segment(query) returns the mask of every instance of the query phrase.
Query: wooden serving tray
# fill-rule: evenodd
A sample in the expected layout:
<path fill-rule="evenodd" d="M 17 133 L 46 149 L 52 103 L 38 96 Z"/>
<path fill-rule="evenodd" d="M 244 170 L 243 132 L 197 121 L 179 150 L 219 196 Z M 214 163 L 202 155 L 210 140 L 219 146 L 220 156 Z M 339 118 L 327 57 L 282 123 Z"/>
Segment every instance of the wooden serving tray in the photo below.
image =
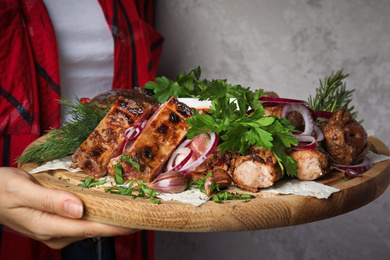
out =
<path fill-rule="evenodd" d="M 139 229 L 184 232 L 216 232 L 257 230 L 275 228 L 302 224 L 329 218 L 352 211 L 369 203 L 381 195 L 390 184 L 390 159 L 375 164 L 373 168 L 358 177 L 345 182 L 343 173 L 334 170 L 318 182 L 340 189 L 340 192 L 334 193 L 327 199 L 319 199 L 312 197 L 293 195 L 278 195 L 267 193 L 258 193 L 255 198 L 246 203 L 242 201 L 231 201 L 220 204 L 210 201 L 200 206 L 196 206 L 176 201 L 162 201 L 162 204 L 153 204 L 148 200 L 120 195 L 105 193 L 104 189 L 93 188 L 87 189 L 76 186 L 88 176 L 83 173 L 73 173 L 63 170 L 58 170 L 39 173 L 33 175 L 42 186 L 70 191 L 80 197 L 85 205 L 84 219 L 109 224 Z M 380 154 L 390 155 L 389 149 L 378 139 L 370 136 L 369 143 Z M 18 166 L 27 171 L 34 169 L 37 165 L 32 162 Z M 34 142 L 29 146 L 45 141 L 43 137 Z"/>

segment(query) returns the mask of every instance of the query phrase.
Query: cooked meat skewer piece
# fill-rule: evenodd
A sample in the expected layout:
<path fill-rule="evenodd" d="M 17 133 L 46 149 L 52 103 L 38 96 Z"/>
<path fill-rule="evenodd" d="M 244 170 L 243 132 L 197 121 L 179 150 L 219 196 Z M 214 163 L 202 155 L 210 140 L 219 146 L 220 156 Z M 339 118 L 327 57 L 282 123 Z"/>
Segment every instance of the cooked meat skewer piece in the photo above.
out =
<path fill-rule="evenodd" d="M 81 144 L 72 157 L 72 168 L 80 168 L 90 175 L 97 178 L 107 174 L 107 166 L 111 158 L 119 155 L 122 144 L 125 138 L 124 133 L 126 129 L 136 124 L 137 122 L 148 118 L 152 110 L 152 104 L 145 102 L 138 101 L 120 96 L 104 118 L 97 127 L 85 141 Z"/>
<path fill-rule="evenodd" d="M 237 187 L 253 192 L 257 192 L 261 188 L 266 188 L 272 186 L 275 182 L 283 177 L 283 172 L 278 163 L 276 158 L 272 152 L 272 151 L 264 148 L 260 148 L 256 146 L 252 146 L 247 156 L 238 156 L 234 161 L 233 165 L 234 169 L 232 173 L 234 183 Z"/>
<path fill-rule="evenodd" d="M 298 150 L 292 150 L 288 152 L 290 156 L 294 158 L 297 162 L 298 169 L 297 172 L 297 178 L 301 180 L 314 180 L 319 178 L 327 174 L 330 170 L 331 160 L 330 156 L 323 151 L 324 150 L 319 147 L 314 149 Z"/>
<path fill-rule="evenodd" d="M 123 154 L 139 164 L 140 170 L 138 171 L 134 165 L 126 160 L 122 160 L 120 156 L 112 159 L 108 166 L 108 171 L 110 175 L 115 176 L 114 168 L 116 164 L 121 164 L 123 178 L 129 180 L 141 180 L 147 183 L 151 182 L 161 171 L 162 168 L 169 156 L 185 137 L 188 127 L 184 120 L 192 115 L 192 110 L 188 107 L 173 97 L 159 108 L 150 119 L 140 135 L 130 147 Z"/>
<path fill-rule="evenodd" d="M 335 112 L 322 128 L 325 137 L 324 144 L 324 148 L 331 156 L 334 162 L 338 164 L 349 165 L 357 164 L 363 160 L 368 151 L 367 134 L 364 128 L 345 110 L 340 110 Z"/>

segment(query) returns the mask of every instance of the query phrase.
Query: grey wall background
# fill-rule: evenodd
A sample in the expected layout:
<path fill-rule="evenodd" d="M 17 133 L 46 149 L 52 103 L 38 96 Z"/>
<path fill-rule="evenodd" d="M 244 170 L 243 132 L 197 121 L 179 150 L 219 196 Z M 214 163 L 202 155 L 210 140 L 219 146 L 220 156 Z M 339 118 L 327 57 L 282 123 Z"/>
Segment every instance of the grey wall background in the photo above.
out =
<path fill-rule="evenodd" d="M 305 99 L 314 94 L 320 79 L 342 68 L 351 75 L 346 79 L 348 89 L 356 89 L 353 96 L 355 105 L 366 129 L 374 129 L 377 137 L 390 147 L 390 103 L 390 1 L 328 0 L 255 1 L 169 0 L 157 1 L 156 20 L 157 30 L 166 37 L 159 74 L 174 78 L 177 74 L 189 71 L 199 65 L 202 69 L 202 78 L 226 78 L 231 84 L 240 84 L 247 87 L 276 91 L 282 97 Z M 323 221 L 292 227 L 258 231 L 226 233 L 190 233 L 156 232 L 156 259 L 363 259 L 390 259 L 390 188 L 381 197 L 368 205 L 350 213 Z"/>

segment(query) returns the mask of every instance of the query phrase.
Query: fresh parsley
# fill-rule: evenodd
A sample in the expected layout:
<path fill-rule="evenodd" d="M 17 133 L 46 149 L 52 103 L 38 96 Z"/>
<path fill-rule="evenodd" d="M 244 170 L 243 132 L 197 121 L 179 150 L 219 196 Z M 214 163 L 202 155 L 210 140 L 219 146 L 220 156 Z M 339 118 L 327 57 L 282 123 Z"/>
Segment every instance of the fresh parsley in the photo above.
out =
<path fill-rule="evenodd" d="M 106 180 L 106 179 L 99 180 L 95 180 L 95 179 L 88 176 L 83 180 L 81 180 L 82 183 L 77 185 L 80 186 L 80 187 L 90 189 L 88 188 L 99 186 L 105 184 Z"/>
<path fill-rule="evenodd" d="M 186 74 L 180 74 L 175 81 L 170 81 L 165 78 L 157 78 L 155 83 L 151 82 L 144 87 L 151 89 L 155 92 L 154 97 L 161 102 L 168 100 L 171 96 L 182 97 L 195 97 L 201 100 L 211 100 L 212 104 L 207 114 L 201 114 L 194 110 L 194 115 L 186 120 L 189 127 L 187 137 L 191 139 L 200 134 L 205 132 L 212 131 L 220 136 L 220 142 L 219 147 L 222 153 L 228 150 L 238 151 L 244 156 L 252 145 L 256 145 L 273 151 L 282 170 L 286 170 L 288 176 L 296 176 L 297 170 L 296 161 L 286 153 L 285 149 L 298 144 L 297 139 L 290 133 L 296 131 L 289 121 L 284 118 L 280 118 L 273 116 L 265 116 L 265 111 L 258 98 L 263 95 L 263 90 L 252 91 L 239 85 L 231 85 L 225 79 L 211 80 L 199 80 L 201 71 L 199 67 Z M 249 109 L 253 112 L 248 115 Z"/>
<path fill-rule="evenodd" d="M 214 182 L 210 187 L 210 191 L 214 193 L 213 195 L 212 193 L 212 198 L 215 203 L 221 203 L 225 201 L 232 200 L 244 200 L 244 202 L 248 202 L 248 201 L 256 196 L 249 194 L 242 194 L 226 191 L 221 191 L 218 184 Z M 208 174 L 201 178 L 197 180 L 191 181 L 188 186 L 194 186 L 195 189 L 199 189 L 201 192 L 206 194 L 205 185 L 206 180 L 208 177 L 212 177 L 212 173 L 210 171 Z"/>
<path fill-rule="evenodd" d="M 135 182 L 135 181 L 130 182 L 128 185 L 118 186 L 112 187 L 104 190 L 108 193 L 123 195 L 132 197 L 133 199 L 137 198 L 148 199 L 153 203 L 157 204 L 161 204 L 161 202 L 156 196 L 158 195 L 157 191 L 151 189 L 141 181 L 139 179 L 137 182 L 137 186 L 134 186 Z"/>

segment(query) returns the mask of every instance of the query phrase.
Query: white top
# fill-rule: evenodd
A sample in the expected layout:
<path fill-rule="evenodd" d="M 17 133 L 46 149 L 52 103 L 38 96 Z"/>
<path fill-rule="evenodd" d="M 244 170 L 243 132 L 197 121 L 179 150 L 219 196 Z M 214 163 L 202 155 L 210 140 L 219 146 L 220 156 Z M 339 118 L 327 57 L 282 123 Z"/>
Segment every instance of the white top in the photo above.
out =
<path fill-rule="evenodd" d="M 113 74 L 113 58 L 114 44 L 112 35 L 101 8 L 97 0 L 43 0 L 49 13 L 56 35 L 58 44 L 60 67 L 60 81 L 62 97 L 66 97 L 73 100 L 76 95 L 79 98 L 87 97 L 91 98 L 98 94 L 111 89 Z M 62 118 L 67 119 L 64 113 L 67 113 L 63 107 Z"/>

